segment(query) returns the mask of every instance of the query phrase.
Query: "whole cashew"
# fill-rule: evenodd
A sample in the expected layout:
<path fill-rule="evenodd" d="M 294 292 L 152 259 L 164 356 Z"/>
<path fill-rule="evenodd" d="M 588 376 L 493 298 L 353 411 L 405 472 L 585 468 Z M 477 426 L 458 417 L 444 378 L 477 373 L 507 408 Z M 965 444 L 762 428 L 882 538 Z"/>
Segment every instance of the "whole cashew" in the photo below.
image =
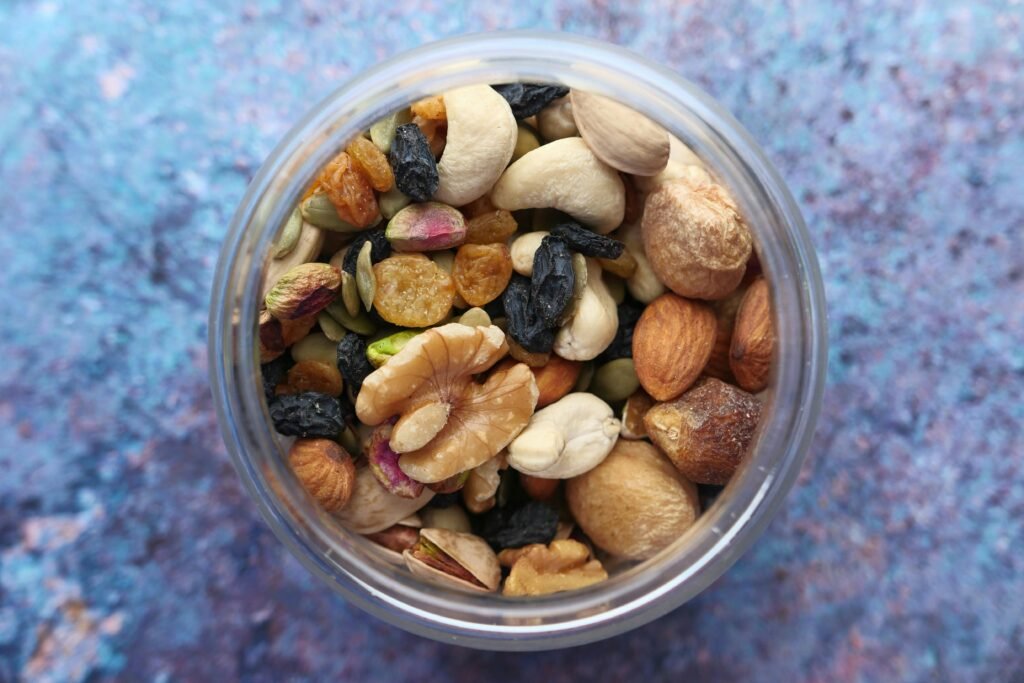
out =
<path fill-rule="evenodd" d="M 579 135 L 572 110 L 571 98 L 568 95 L 554 101 L 542 110 L 537 116 L 538 126 L 542 137 L 550 141 Z"/>
<path fill-rule="evenodd" d="M 567 479 L 583 474 L 601 463 L 615 444 L 621 425 L 608 404 L 590 393 L 572 393 L 535 413 L 526 428 L 508 446 L 508 462 L 511 467 L 524 474 L 549 479 Z"/>
<path fill-rule="evenodd" d="M 631 295 L 638 301 L 645 304 L 649 303 L 668 290 L 654 272 L 644 250 L 640 225 L 638 224 L 624 225 L 616 232 L 616 237 L 626 245 L 626 249 L 632 254 L 637 263 L 634 273 L 627 281 L 627 287 Z"/>
<path fill-rule="evenodd" d="M 546 231 L 536 231 L 523 234 L 515 238 L 510 247 L 510 253 L 514 270 L 519 274 L 528 277 L 532 276 L 534 256 L 544 237 L 550 234 Z"/>
<path fill-rule="evenodd" d="M 670 154 L 667 166 L 656 175 L 647 177 L 641 176 L 634 176 L 634 182 L 637 189 L 644 193 L 651 193 L 666 181 L 681 178 L 686 178 L 694 181 L 713 182 L 700 158 L 687 146 L 675 136 L 670 135 Z"/>
<path fill-rule="evenodd" d="M 587 284 L 576 310 L 568 322 L 557 332 L 553 348 L 555 353 L 567 360 L 585 361 L 595 358 L 611 344 L 618 328 L 617 306 L 602 279 L 601 267 L 595 260 L 587 258 Z"/>
<path fill-rule="evenodd" d="M 477 199 L 486 193 L 500 176 L 512 157 L 518 134 L 517 124 L 508 102 L 489 85 L 474 85 L 446 92 L 444 96 L 448 125 L 446 146 L 438 164 L 439 185 L 433 199 L 454 206 L 462 206 Z"/>
<path fill-rule="evenodd" d="M 490 197 L 496 207 L 511 211 L 529 208 L 555 208 L 568 214 L 601 234 L 606 234 L 621 224 L 625 206 L 625 188 L 617 172 L 599 160 L 581 138 L 572 137 L 554 141 L 528 153 L 507 168 L 498 180 Z"/>

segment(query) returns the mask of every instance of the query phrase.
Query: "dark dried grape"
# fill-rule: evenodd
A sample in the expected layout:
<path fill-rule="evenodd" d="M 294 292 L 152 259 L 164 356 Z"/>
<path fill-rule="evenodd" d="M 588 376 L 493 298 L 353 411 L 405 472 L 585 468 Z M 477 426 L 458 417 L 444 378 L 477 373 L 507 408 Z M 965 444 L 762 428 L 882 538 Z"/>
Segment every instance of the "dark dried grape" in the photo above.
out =
<path fill-rule="evenodd" d="M 623 358 L 632 358 L 632 345 L 634 329 L 637 322 L 644 309 L 644 305 L 632 299 L 625 299 L 617 308 L 619 326 L 612 342 L 600 356 L 599 361 L 603 362 Z"/>
<path fill-rule="evenodd" d="M 509 336 L 530 353 L 548 353 L 554 344 L 555 330 L 540 319 L 530 296 L 530 279 L 514 273 L 509 284 L 502 296 Z"/>
<path fill-rule="evenodd" d="M 566 308 L 572 300 L 575 281 L 575 276 L 572 265 L 572 255 L 566 243 L 557 237 L 545 236 L 534 255 L 530 298 L 537 315 L 548 327 L 555 327 Z"/>
<path fill-rule="evenodd" d="M 342 265 L 343 270 L 354 276 L 359 253 L 366 242 L 371 242 L 371 262 L 375 264 L 387 258 L 391 253 L 391 246 L 386 237 L 383 228 L 359 232 L 349 245 L 344 257 Z"/>
<path fill-rule="evenodd" d="M 536 84 L 511 83 L 491 86 L 504 97 L 511 107 L 514 117 L 519 121 L 535 115 L 551 102 L 568 94 L 569 88 L 562 86 Z"/>
<path fill-rule="evenodd" d="M 337 398 L 314 392 L 306 392 L 299 394 L 277 396 L 269 405 L 270 416 L 276 430 L 283 435 L 302 437 L 337 438 L 345 428 L 345 417 L 342 405 Z"/>
<path fill-rule="evenodd" d="M 558 523 L 558 513 L 552 508 L 538 501 L 531 501 L 516 510 L 496 508 L 487 514 L 480 526 L 481 536 L 493 547 L 497 550 L 522 547 L 534 543 L 548 544 L 554 538 Z"/>
<path fill-rule="evenodd" d="M 574 222 L 567 222 L 554 227 L 551 231 L 551 235 L 558 237 L 565 241 L 570 249 L 587 257 L 604 258 L 613 260 L 618 258 L 622 255 L 625 245 L 621 242 L 605 236 L 596 234 Z"/>
<path fill-rule="evenodd" d="M 337 346 L 337 365 L 346 383 L 356 396 L 365 378 L 375 370 L 366 357 L 366 344 L 362 337 L 350 331 L 342 337 Z"/>
<path fill-rule="evenodd" d="M 269 362 L 261 365 L 261 374 L 263 387 L 268 403 L 274 399 L 276 386 L 285 381 L 287 373 L 294 364 L 294 361 L 289 353 L 288 352 Z"/>
<path fill-rule="evenodd" d="M 397 127 L 389 158 L 395 177 L 395 183 L 399 191 L 416 201 L 422 202 L 429 200 L 438 188 L 439 178 L 435 159 L 427 139 L 419 127 L 414 122 Z"/>

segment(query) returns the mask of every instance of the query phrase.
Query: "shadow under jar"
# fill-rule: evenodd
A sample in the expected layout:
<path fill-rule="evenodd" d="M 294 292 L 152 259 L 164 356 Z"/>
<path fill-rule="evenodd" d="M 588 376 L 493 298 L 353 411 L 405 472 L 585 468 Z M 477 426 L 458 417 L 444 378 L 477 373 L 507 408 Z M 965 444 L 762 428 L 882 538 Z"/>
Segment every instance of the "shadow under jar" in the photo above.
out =
<path fill-rule="evenodd" d="M 795 201 L 750 135 L 707 94 L 672 72 L 618 47 L 573 36 L 514 32 L 463 37 L 435 43 L 398 56 L 358 76 L 320 103 L 286 135 L 255 176 L 233 219 L 220 256 L 213 287 L 209 343 L 211 382 L 221 429 L 235 467 L 273 532 L 308 569 L 348 600 L 381 619 L 416 634 L 472 647 L 508 650 L 539 650 L 577 645 L 622 633 L 668 612 L 698 594 L 735 562 L 764 530 L 794 482 L 812 436 L 823 393 L 826 356 L 825 302 L 815 254 Z M 496 593 L 472 593 L 425 583 L 386 558 L 372 542 L 345 529 L 308 496 L 287 466 L 287 439 L 273 432 L 261 383 L 257 331 L 266 256 L 281 227 L 319 170 L 348 142 L 381 117 L 419 99 L 467 84 L 516 82 L 555 83 L 613 98 L 652 118 L 692 149 L 719 183 L 729 189 L 754 237 L 756 254 L 770 284 L 775 337 L 772 380 L 763 395 L 761 422 L 747 457 L 726 487 L 678 540 L 651 559 L 614 573 L 607 580 L 576 591 L 515 600 Z"/>

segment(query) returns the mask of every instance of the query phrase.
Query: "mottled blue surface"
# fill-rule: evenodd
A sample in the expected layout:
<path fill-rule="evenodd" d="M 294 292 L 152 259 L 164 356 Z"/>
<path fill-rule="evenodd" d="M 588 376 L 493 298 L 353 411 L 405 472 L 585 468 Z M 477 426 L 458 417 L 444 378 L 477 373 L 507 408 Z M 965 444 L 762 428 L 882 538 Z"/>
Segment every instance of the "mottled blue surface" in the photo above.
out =
<path fill-rule="evenodd" d="M 0 7 L 0 442 L 0 681 L 211 680 L 486 680 L 507 674 L 510 680 L 1024 681 L 1024 236 L 1024 9 L 1019 2 L 806 2 L 777 4 L 728 1 L 628 3 L 522 0 L 500 10 L 478 3 L 404 2 L 376 11 L 370 2 L 5 1 Z M 492 655 L 435 644 L 383 625 L 328 594 L 272 537 L 238 483 L 217 433 L 206 376 L 206 306 L 215 258 L 230 215 L 260 161 L 303 111 L 346 77 L 399 50 L 453 33 L 501 27 L 556 28 L 612 40 L 671 65 L 718 97 L 753 132 L 792 187 L 819 248 L 830 304 L 830 387 L 813 453 L 785 510 L 737 566 L 698 599 L 657 622 L 609 642 L 562 653 Z"/>

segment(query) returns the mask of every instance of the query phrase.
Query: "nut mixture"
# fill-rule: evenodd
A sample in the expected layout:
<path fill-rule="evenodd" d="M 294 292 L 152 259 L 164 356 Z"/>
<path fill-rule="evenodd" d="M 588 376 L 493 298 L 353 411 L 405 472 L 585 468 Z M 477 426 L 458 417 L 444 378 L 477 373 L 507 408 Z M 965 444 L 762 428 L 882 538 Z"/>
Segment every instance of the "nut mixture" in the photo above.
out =
<path fill-rule="evenodd" d="M 696 521 L 712 487 L 727 485 L 748 452 L 761 418 L 762 392 L 769 384 L 774 345 L 770 287 L 752 255 L 752 235 L 732 198 L 688 148 L 652 121 L 616 101 L 553 84 L 472 85 L 421 100 L 377 122 L 326 165 L 288 218 L 267 258 L 258 333 L 263 386 L 275 430 L 294 439 L 287 462 L 312 499 L 345 528 L 365 536 L 384 560 L 403 565 L 420 579 L 472 591 L 532 596 L 585 588 L 670 546 Z"/>

